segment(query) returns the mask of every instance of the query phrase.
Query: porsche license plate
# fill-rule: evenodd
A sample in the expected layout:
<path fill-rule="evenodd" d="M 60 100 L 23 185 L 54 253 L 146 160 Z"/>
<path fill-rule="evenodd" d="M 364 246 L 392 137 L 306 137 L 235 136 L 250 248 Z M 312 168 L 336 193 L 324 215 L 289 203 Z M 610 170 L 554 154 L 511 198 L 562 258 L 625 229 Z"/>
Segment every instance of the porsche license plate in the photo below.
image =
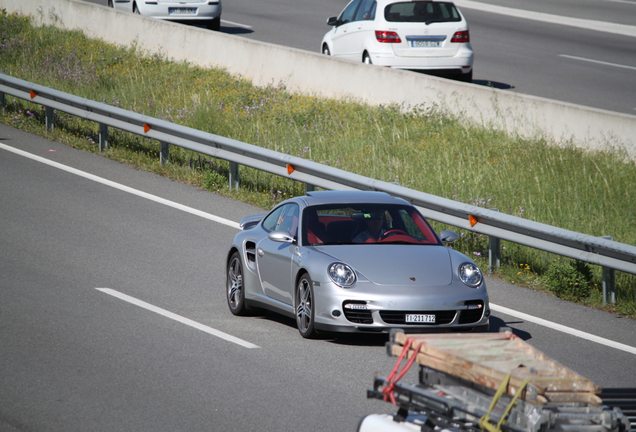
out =
<path fill-rule="evenodd" d="M 180 7 L 176 7 L 174 8 L 169 8 L 169 14 L 172 15 L 189 15 L 196 14 L 197 10 L 197 8 Z"/>
<path fill-rule="evenodd" d="M 406 314 L 406 320 L 405 318 L 406 323 L 435 323 L 435 315 L 433 314 Z"/>

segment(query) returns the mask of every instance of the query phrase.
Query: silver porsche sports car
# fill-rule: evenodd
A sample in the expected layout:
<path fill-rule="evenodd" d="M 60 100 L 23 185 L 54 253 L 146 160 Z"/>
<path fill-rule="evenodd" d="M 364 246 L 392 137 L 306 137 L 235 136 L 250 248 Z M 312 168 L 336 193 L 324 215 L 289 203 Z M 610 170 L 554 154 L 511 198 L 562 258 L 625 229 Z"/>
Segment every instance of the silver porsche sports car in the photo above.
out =
<path fill-rule="evenodd" d="M 466 256 L 444 245 L 459 238 L 453 231 L 443 231 L 438 235 L 415 207 L 406 201 L 380 192 L 352 191 L 317 191 L 282 202 L 267 214 L 248 217 L 241 221 L 242 230 L 233 239 L 227 258 L 226 296 L 230 311 L 236 315 L 260 314 L 268 309 L 296 319 L 300 334 L 308 339 L 322 332 L 386 332 L 393 328 L 419 332 L 468 330 L 485 331 L 489 328 L 490 307 L 484 279 L 478 266 Z"/>

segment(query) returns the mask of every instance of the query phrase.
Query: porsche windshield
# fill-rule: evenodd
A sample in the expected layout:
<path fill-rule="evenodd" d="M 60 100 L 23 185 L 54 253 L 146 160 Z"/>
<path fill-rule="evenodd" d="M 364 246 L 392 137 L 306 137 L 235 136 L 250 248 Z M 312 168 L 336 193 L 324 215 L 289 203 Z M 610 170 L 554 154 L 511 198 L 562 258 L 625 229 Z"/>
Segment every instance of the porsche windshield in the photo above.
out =
<path fill-rule="evenodd" d="M 304 245 L 363 244 L 420 244 L 437 245 L 441 243 L 429 224 L 414 207 L 398 205 L 362 204 L 338 204 L 307 207 L 303 212 L 302 235 Z"/>

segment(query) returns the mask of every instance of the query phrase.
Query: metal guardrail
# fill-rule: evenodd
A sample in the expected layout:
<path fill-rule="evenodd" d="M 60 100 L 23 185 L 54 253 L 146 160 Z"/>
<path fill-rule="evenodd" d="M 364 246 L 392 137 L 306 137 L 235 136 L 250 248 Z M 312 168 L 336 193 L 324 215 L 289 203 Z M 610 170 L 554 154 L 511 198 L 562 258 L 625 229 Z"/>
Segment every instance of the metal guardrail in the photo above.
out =
<path fill-rule="evenodd" d="M 498 238 L 604 267 L 607 277 L 604 281 L 604 300 L 607 294 L 613 296 L 613 269 L 636 275 L 636 246 L 616 242 L 608 238 L 596 237 L 567 230 L 421 192 L 398 185 L 365 177 L 301 158 L 280 153 L 235 140 L 215 135 L 79 97 L 25 81 L 0 73 L 0 104 L 5 105 L 5 93 L 46 107 L 46 127 L 53 127 L 53 112 L 57 110 L 99 123 L 99 142 L 100 150 L 108 144 L 108 126 L 156 140 L 161 142 L 161 160 L 168 158 L 168 145 L 175 145 L 230 162 L 230 189 L 238 187 L 238 165 L 244 165 L 314 186 L 331 190 L 342 190 L 346 189 L 383 191 L 406 200 L 416 205 L 427 218 L 457 227 L 486 235 L 491 238 L 491 266 L 498 266 L 499 246 Z"/>

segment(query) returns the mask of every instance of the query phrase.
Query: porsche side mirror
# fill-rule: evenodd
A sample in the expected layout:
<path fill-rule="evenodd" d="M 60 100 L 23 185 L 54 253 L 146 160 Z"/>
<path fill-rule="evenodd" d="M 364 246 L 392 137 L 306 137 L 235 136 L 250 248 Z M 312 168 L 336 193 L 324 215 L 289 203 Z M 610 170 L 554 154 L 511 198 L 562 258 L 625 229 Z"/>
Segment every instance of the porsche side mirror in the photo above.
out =
<path fill-rule="evenodd" d="M 449 244 L 455 242 L 459 238 L 458 234 L 453 231 L 448 230 L 444 230 L 440 232 L 439 237 L 443 244 Z"/>
<path fill-rule="evenodd" d="M 327 25 L 332 26 L 337 26 L 340 24 L 337 17 L 329 17 L 327 20 Z"/>
<path fill-rule="evenodd" d="M 278 230 L 280 231 L 274 231 L 270 233 L 269 232 L 268 238 L 273 241 L 277 242 L 286 243 L 293 243 L 295 239 L 294 238 L 288 231 L 282 230 Z"/>

